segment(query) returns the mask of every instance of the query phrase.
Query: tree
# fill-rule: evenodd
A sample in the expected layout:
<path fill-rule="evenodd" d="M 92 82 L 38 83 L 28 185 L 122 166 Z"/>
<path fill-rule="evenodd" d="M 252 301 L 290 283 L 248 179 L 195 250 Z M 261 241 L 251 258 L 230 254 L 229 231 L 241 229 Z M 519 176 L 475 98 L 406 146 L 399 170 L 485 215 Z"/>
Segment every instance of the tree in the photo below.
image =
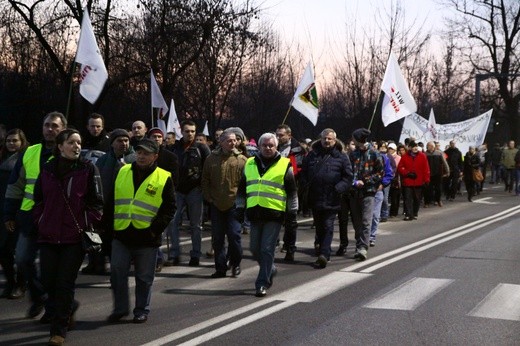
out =
<path fill-rule="evenodd" d="M 495 94 L 502 100 L 497 105 L 505 114 L 508 122 L 509 136 L 518 142 L 520 138 L 520 116 L 519 112 L 520 98 L 520 87 L 517 82 L 520 75 L 520 58 L 519 54 L 520 34 L 520 3 L 516 0 L 445 0 L 441 3 L 447 5 L 453 11 L 453 15 L 446 19 L 451 32 L 457 39 L 457 47 L 461 54 L 462 59 L 469 64 L 468 71 L 491 76 L 496 80 L 498 87 Z"/>

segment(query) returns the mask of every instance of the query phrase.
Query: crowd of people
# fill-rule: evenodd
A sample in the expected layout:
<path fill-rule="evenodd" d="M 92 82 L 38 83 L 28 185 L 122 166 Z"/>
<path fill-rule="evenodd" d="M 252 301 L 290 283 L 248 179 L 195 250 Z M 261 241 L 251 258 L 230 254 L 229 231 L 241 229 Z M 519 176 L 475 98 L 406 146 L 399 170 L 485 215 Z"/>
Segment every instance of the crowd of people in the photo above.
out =
<path fill-rule="evenodd" d="M 471 147 L 464 157 L 453 140 L 444 151 L 437 142 L 421 143 L 410 137 L 403 143 L 374 140 L 369 129 L 356 129 L 347 141 L 342 142 L 332 128 L 323 129 L 318 139 L 295 140 L 289 126 L 281 124 L 272 132 L 262 134 L 256 142 L 237 127 L 216 130 L 213 139 L 197 132 L 196 124 L 188 119 L 181 124 L 182 138 L 177 139 L 174 132 L 165 133 L 158 127 L 148 128 L 142 120 L 135 121 L 129 130 L 119 128 L 106 132 L 102 115 L 93 113 L 89 118 L 84 135 L 69 125 L 62 113 L 53 112 L 44 117 L 41 142 L 30 146 L 22 130 L 14 129 L 0 134 L 0 180 L 3 222 L 0 231 L 0 263 L 7 280 L 1 298 L 20 299 L 28 293 L 31 303 L 26 316 L 33 319 L 43 313 L 40 322 L 50 324 L 50 345 L 62 345 L 69 330 L 75 327 L 74 315 L 79 306 L 74 294 L 78 271 L 87 274 L 109 274 L 114 305 L 107 321 L 114 324 L 133 312 L 133 323 L 145 323 L 148 319 L 154 276 L 165 266 L 181 266 L 180 231 L 184 221 L 188 219 L 191 242 L 188 265 L 198 267 L 202 256 L 202 226 L 206 215 L 211 221 L 211 247 L 206 254 L 214 258 L 215 271 L 210 277 L 216 279 L 240 275 L 243 252 L 242 235 L 250 234 L 249 249 L 260 268 L 254 285 L 256 297 L 265 297 L 278 271 L 273 261 L 283 227 L 282 248 L 287 263 L 294 262 L 299 218 L 312 216 L 315 233 L 315 268 L 325 268 L 331 259 L 335 220 L 338 216 L 340 242 L 335 256 L 347 256 L 349 219 L 354 230 L 355 246 L 353 257 L 361 262 L 367 259 L 369 248 L 375 246 L 379 224 L 402 215 L 404 221 L 417 220 L 421 208 L 443 207 L 443 201 L 452 201 L 461 194 L 463 181 L 468 202 L 482 192 L 488 169 L 491 174 L 489 184 L 504 183 L 505 191 L 520 195 L 520 153 L 512 140 L 503 147 L 498 143 L 489 151 L 486 145 Z M 87 265 L 79 270 L 86 256 L 81 233 L 92 228 L 99 232 L 103 241 L 100 253 L 89 253 Z M 134 309 L 130 311 L 128 279 L 132 264 L 136 283 Z M 165 234 L 167 245 L 166 254 L 160 249 Z M 39 270 L 35 264 L 39 255 Z"/>

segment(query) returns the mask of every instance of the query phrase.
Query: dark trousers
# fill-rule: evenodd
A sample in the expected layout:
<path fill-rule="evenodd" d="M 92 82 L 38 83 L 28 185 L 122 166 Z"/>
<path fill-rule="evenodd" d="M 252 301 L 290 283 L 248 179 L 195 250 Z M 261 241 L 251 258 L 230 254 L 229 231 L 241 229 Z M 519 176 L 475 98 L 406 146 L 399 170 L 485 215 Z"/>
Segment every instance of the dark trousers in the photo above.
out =
<path fill-rule="evenodd" d="M 75 290 L 75 283 L 79 269 L 83 261 L 85 255 L 82 248 L 82 243 L 76 244 L 40 244 L 40 251 L 41 280 L 48 294 L 48 298 L 54 309 L 54 314 L 51 323 L 50 334 L 65 337 L 73 305 Z"/>
<path fill-rule="evenodd" d="M 411 187 L 403 187 L 405 203 L 404 208 L 405 206 L 405 213 L 407 217 L 417 217 L 418 215 L 419 208 L 422 195 L 422 186 L 415 186 Z"/>
<path fill-rule="evenodd" d="M 459 181 L 460 173 L 458 170 L 453 170 L 455 171 L 450 171 L 450 175 L 448 180 L 447 183 L 447 190 L 446 188 L 447 194 L 447 198 L 450 199 L 454 199 L 459 189 L 460 183 Z"/>
<path fill-rule="evenodd" d="M 390 202 L 391 206 L 390 207 L 390 211 L 389 215 L 392 216 L 398 216 L 401 197 L 401 189 L 398 187 L 391 186 L 390 191 Z"/>
<path fill-rule="evenodd" d="M 331 245 L 333 237 L 334 222 L 336 217 L 337 211 L 331 210 L 319 210 L 313 209 L 313 216 L 316 229 L 316 239 L 318 244 L 320 244 L 320 255 L 324 256 L 328 259 L 330 258 L 331 250 Z"/>
<path fill-rule="evenodd" d="M 285 221 L 284 224 L 284 232 L 283 239 L 284 247 L 286 248 L 287 252 L 293 253 L 296 251 L 297 227 L 297 223 L 296 223 Z"/>
<path fill-rule="evenodd" d="M 441 201 L 441 195 L 442 177 L 439 175 L 435 175 L 430 177 L 430 182 L 428 186 L 426 188 L 426 192 L 424 197 L 425 203 L 425 204 L 438 203 Z"/>
<path fill-rule="evenodd" d="M 221 211 L 212 204 L 210 213 L 212 225 L 212 244 L 214 251 L 215 269 L 219 272 L 227 272 L 227 262 L 225 244 L 225 239 L 227 235 L 229 247 L 228 252 L 231 266 L 239 266 L 242 259 L 241 230 L 241 225 L 234 217 L 234 207 L 231 208 L 225 211 Z"/>
<path fill-rule="evenodd" d="M 18 237 L 18 231 L 12 232 L 7 231 L 5 227 L 1 227 L 0 232 L 0 264 L 3 269 L 6 280 L 6 290 L 10 293 L 14 289 L 17 284 L 23 286 L 26 284 L 21 281 L 21 277 L 16 278 L 15 266 L 14 268 L 15 260 L 15 250 Z"/>
<path fill-rule="evenodd" d="M 338 214 L 339 224 L 339 228 L 340 246 L 347 247 L 349 242 L 348 239 L 348 225 L 350 210 L 349 198 L 347 194 L 343 194 L 341 197 L 341 208 Z"/>

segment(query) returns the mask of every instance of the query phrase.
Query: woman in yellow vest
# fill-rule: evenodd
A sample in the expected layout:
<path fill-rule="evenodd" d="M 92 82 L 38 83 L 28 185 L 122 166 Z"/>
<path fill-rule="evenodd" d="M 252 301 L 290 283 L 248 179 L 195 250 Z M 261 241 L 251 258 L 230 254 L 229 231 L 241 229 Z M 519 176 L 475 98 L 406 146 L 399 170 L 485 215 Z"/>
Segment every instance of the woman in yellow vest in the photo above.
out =
<path fill-rule="evenodd" d="M 277 271 L 274 265 L 274 254 L 280 229 L 286 217 L 296 218 L 298 207 L 297 189 L 291 165 L 290 160 L 281 156 L 277 150 L 278 141 L 274 133 L 265 133 L 259 139 L 260 152 L 255 156 L 248 159 L 244 169 L 244 173 L 239 186 L 236 202 L 236 216 L 239 222 L 243 221 L 245 209 L 251 223 L 250 246 L 253 256 L 260 266 L 259 272 L 255 283 L 256 297 L 264 297 L 268 288 L 272 286 L 274 277 Z"/>
<path fill-rule="evenodd" d="M 150 309 L 151 290 L 154 279 L 157 250 L 161 245 L 162 233 L 172 218 L 175 206 L 173 181 L 170 173 L 158 167 L 156 162 L 159 150 L 158 144 L 153 140 L 146 138 L 140 141 L 136 148 L 136 161 L 131 164 L 124 165 L 117 174 L 113 202 L 114 214 L 107 217 L 113 218 L 114 238 L 112 244 L 111 269 L 111 279 L 114 301 L 113 313 L 108 318 L 108 322 L 113 323 L 118 321 L 129 314 L 129 297 L 128 278 L 131 261 L 133 260 L 135 270 L 136 290 L 135 305 L 133 323 L 146 323 Z"/>

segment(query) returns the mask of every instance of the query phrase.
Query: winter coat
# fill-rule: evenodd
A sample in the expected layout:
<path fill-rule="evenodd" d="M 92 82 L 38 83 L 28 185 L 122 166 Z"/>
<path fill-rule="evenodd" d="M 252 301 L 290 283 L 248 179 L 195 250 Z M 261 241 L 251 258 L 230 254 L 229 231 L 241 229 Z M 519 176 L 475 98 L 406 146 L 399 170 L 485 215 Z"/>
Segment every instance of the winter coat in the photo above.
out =
<path fill-rule="evenodd" d="M 352 166 L 353 178 L 353 182 L 360 180 L 364 183 L 362 187 L 353 186 L 355 187 L 350 191 L 358 196 L 356 197 L 374 196 L 382 183 L 382 179 L 384 175 L 384 163 L 380 153 L 369 147 L 364 148 L 366 149 L 361 149 L 357 148 L 349 154 L 349 158 Z"/>
<path fill-rule="evenodd" d="M 451 173 L 458 173 L 462 171 L 463 167 L 462 154 L 458 148 L 453 148 L 451 147 L 445 150 L 445 154 L 448 155 L 446 159 Z"/>
<path fill-rule="evenodd" d="M 312 150 L 303 160 L 301 175 L 301 186 L 307 186 L 309 190 L 308 197 L 309 202 L 313 209 L 322 210 L 340 210 L 340 195 L 347 192 L 351 188 L 353 178 L 352 169 L 349 158 L 343 151 L 343 145 L 338 141 L 332 149 L 328 150 L 323 147 L 319 140 L 312 145 Z"/>
<path fill-rule="evenodd" d="M 402 180 L 402 186 L 407 187 L 414 187 L 421 186 L 430 182 L 430 170 L 428 162 L 426 155 L 422 152 L 418 152 L 414 154 L 409 151 L 402 156 L 398 166 L 398 171 L 401 176 Z M 413 173 L 417 174 L 415 178 L 408 177 L 408 173 Z"/>
<path fill-rule="evenodd" d="M 80 229 L 84 230 L 88 224 L 96 226 L 101 219 L 103 204 L 102 187 L 97 167 L 90 162 L 78 160 L 73 161 L 58 157 L 44 164 L 35 185 L 34 197 L 35 205 L 33 209 L 33 216 L 38 229 L 38 242 L 54 244 L 75 244 L 81 242 Z M 66 196 L 70 209 L 65 200 Z"/>
<path fill-rule="evenodd" d="M 196 187 L 200 187 L 201 185 L 202 172 L 205 160 L 210 154 L 210 150 L 208 146 L 194 141 L 188 147 L 183 140 L 180 140 L 175 143 L 173 147 L 173 152 L 177 155 L 179 162 L 179 172 L 178 193 L 187 194 Z"/>

